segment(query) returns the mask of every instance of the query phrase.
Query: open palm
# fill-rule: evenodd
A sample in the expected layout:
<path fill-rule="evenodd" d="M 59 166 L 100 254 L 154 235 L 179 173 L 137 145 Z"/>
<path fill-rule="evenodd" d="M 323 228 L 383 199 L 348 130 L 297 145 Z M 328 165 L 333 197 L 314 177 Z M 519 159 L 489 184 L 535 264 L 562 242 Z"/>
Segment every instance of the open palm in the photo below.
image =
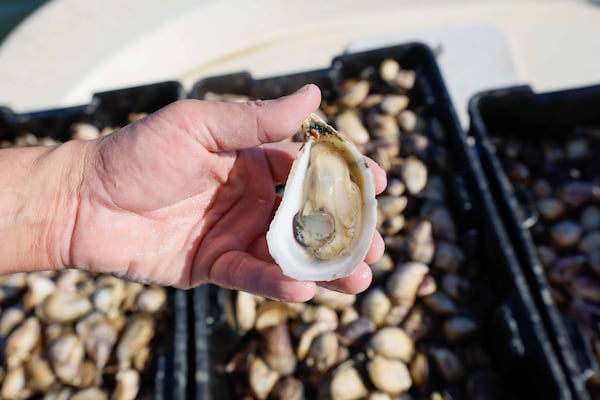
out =
<path fill-rule="evenodd" d="M 208 282 L 286 300 L 301 301 L 311 298 L 315 290 L 315 282 L 300 282 L 284 276 L 268 254 L 265 235 L 278 203 L 273 186 L 285 181 L 298 148 L 297 144 L 274 144 L 293 134 L 310 112 L 317 108 L 320 100 L 318 89 L 311 85 L 290 96 L 272 101 L 260 101 L 242 104 L 212 103 L 190 100 L 177 102 L 90 145 L 94 147 L 90 154 L 79 192 L 79 205 L 71 240 L 70 264 L 81 268 L 124 275 L 133 279 L 183 287 L 189 287 Z M 369 268 L 364 263 L 354 275 L 325 285 L 338 290 L 356 292 L 366 289 L 371 279 Z M 375 234 L 373 246 L 367 257 L 367 263 L 380 257 L 383 249 L 381 238 Z M 380 192 L 385 185 L 385 175 L 377 168 L 373 168 Z"/>

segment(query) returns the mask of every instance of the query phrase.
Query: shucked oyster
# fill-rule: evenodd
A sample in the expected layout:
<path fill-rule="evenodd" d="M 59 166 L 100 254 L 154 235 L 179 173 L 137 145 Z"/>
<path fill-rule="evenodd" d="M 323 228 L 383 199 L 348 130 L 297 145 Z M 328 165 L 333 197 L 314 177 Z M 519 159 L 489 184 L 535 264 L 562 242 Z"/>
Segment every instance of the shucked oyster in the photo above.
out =
<path fill-rule="evenodd" d="M 281 203 L 270 226 L 267 236 L 269 251 L 285 275 L 302 280 L 328 281 L 349 275 L 360 265 L 370 246 L 376 223 L 376 210 L 375 187 L 373 176 L 364 157 L 349 140 L 344 138 L 313 113 L 303 124 L 305 142 L 291 169 Z"/>

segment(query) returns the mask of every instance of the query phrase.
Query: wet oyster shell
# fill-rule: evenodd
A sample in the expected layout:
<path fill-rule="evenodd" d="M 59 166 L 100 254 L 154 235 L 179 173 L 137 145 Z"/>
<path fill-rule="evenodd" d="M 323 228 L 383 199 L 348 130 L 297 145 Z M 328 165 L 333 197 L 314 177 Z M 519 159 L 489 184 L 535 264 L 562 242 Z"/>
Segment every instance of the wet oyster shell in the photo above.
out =
<path fill-rule="evenodd" d="M 374 178 L 364 157 L 351 142 L 340 135 L 313 113 L 304 123 L 305 142 L 296 159 L 289 174 L 282 200 L 267 234 L 267 241 L 270 254 L 286 276 L 301 280 L 328 281 L 351 275 L 362 262 L 370 246 L 377 220 L 377 207 Z M 301 212 L 307 202 L 306 197 L 312 199 L 327 199 L 321 202 L 313 201 L 320 207 L 307 216 L 310 218 L 320 212 L 315 218 L 322 219 L 312 226 L 323 227 L 322 231 L 318 229 L 304 231 L 303 221 L 305 217 Z M 328 152 L 341 156 L 333 158 L 335 162 L 323 170 L 311 165 L 311 153 L 324 146 L 328 146 Z M 334 171 L 337 175 L 340 170 L 345 171 L 332 179 L 331 174 L 323 179 L 328 183 L 335 182 L 325 191 L 329 196 L 319 197 L 311 185 L 312 179 L 323 177 L 322 173 Z M 357 201 L 356 194 L 350 199 L 347 188 L 359 190 Z M 334 169 L 331 165 L 344 165 L 348 168 Z M 338 184 L 340 178 L 344 179 L 343 184 Z M 316 179 L 320 185 L 322 179 Z M 336 193 L 334 198 L 330 193 Z"/>

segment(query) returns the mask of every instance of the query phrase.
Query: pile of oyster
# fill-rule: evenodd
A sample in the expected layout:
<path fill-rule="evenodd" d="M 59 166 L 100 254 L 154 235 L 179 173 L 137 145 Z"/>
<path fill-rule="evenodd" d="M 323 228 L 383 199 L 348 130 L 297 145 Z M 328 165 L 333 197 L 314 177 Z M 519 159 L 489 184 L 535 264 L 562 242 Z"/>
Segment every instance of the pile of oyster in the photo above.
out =
<path fill-rule="evenodd" d="M 478 259 L 478 232 L 458 223 L 447 201 L 453 167 L 442 126 L 413 93 L 419 79 L 415 71 L 402 68 L 395 60 L 389 59 L 378 65 L 364 70 L 357 78 L 343 81 L 334 100 L 325 100 L 318 114 L 361 151 L 375 160 L 388 174 L 388 186 L 378 198 L 376 227 L 384 237 L 387 253 L 373 266 L 374 282 L 366 292 L 356 296 L 343 294 L 320 288 L 313 301 L 303 304 L 280 302 L 242 292 L 222 292 L 228 325 L 237 339 L 237 345 L 222 365 L 214 365 L 217 380 L 221 371 L 231 393 L 223 397 L 266 400 L 285 399 L 373 400 L 422 398 L 437 399 L 484 399 L 503 398 L 502 385 L 481 338 L 481 322 L 494 304 L 493 290 L 485 285 Z M 245 100 L 237 96 L 207 94 L 205 98 L 211 100 Z M 293 237 L 292 223 L 288 234 Z"/>
<path fill-rule="evenodd" d="M 168 309 L 167 290 L 161 287 L 130 282 L 108 275 L 101 275 L 75 270 L 55 271 L 11 274 L 0 277 L 0 398 L 9 400 L 33 398 L 56 399 L 83 399 L 100 400 L 110 398 L 124 400 L 137 398 L 145 382 L 151 379 L 153 358 L 157 349 L 153 339 L 164 334 Z M 102 131 L 87 122 L 72 125 L 72 137 L 79 139 L 92 139 L 110 132 L 112 127 Z M 56 144 L 53 138 L 40 138 L 25 132 L 13 142 L 1 142 L 1 147 Z"/>
<path fill-rule="evenodd" d="M 167 294 L 164 288 L 133 283 L 108 275 L 95 275 L 77 270 L 68 270 L 60 272 L 19 273 L 0 277 L 0 346 L 3 358 L 0 368 L 1 387 L 0 396 L 4 399 L 24 399 L 44 393 L 46 399 L 74 398 L 79 399 L 108 399 L 111 392 L 114 399 L 134 399 L 138 394 L 143 375 L 150 367 L 152 340 L 164 315 L 167 302 Z"/>
<path fill-rule="evenodd" d="M 92 140 L 102 136 L 106 136 L 120 127 L 118 126 L 105 126 L 100 129 L 96 125 L 86 122 L 75 122 L 70 126 L 69 131 L 66 137 L 76 140 Z M 34 133 L 25 131 L 20 133 L 13 141 L 7 140 L 0 141 L 0 148 L 36 146 L 49 146 L 58 144 L 61 142 L 54 137 L 46 136 L 39 136 Z M 148 114 L 145 113 L 130 113 L 127 117 L 127 124 L 142 118 Z"/>
<path fill-rule="evenodd" d="M 531 208 L 537 219 L 530 229 L 540 261 L 545 269 L 555 302 L 563 312 L 573 317 L 578 321 L 599 361 L 600 357 L 600 259 L 600 164 L 598 160 L 600 153 L 600 127 L 577 127 L 571 132 L 566 132 L 563 138 L 548 138 L 541 135 L 535 141 L 512 136 L 494 137 L 497 152 L 508 176 L 515 186 L 526 193 L 525 198 L 530 198 Z M 600 377 L 596 376 L 590 382 L 596 395 L 600 397 Z"/>

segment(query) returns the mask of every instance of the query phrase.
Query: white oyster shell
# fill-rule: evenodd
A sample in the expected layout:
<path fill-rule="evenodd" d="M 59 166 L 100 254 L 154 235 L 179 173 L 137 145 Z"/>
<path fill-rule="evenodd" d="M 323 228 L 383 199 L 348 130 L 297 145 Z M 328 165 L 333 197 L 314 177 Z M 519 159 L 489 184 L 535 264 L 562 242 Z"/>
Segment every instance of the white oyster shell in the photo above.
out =
<path fill-rule="evenodd" d="M 328 281 L 351 275 L 363 260 L 370 246 L 376 225 L 377 207 L 374 178 L 365 158 L 350 141 L 338 135 L 335 130 L 313 114 L 302 124 L 306 140 L 293 165 L 287 181 L 282 200 L 267 233 L 267 242 L 270 253 L 285 275 L 299 280 Z"/>

